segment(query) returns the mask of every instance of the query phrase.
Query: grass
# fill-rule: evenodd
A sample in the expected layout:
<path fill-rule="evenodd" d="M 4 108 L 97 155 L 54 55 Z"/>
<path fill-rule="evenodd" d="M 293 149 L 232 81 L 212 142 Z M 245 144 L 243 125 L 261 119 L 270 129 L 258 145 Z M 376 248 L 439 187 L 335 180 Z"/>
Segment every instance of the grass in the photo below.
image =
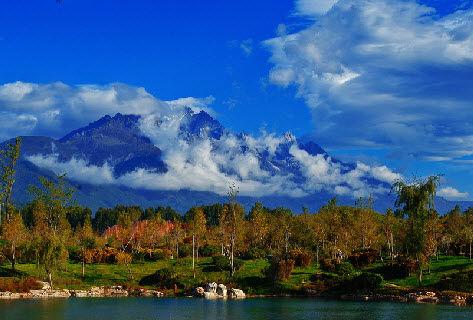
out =
<path fill-rule="evenodd" d="M 81 278 L 81 263 L 68 263 L 66 269 L 55 272 L 53 280 L 56 287 L 74 289 L 87 289 L 93 286 L 106 286 L 122 284 L 137 286 L 140 279 L 145 276 L 153 273 L 158 269 L 172 267 L 180 278 L 183 285 L 188 289 L 209 282 L 223 283 L 241 288 L 250 294 L 298 293 L 304 285 L 317 270 L 315 265 L 303 268 L 296 267 L 288 280 L 275 285 L 264 277 L 264 270 L 268 265 L 268 261 L 264 259 L 252 260 L 245 260 L 241 269 L 236 272 L 232 279 L 227 271 L 215 271 L 212 267 L 212 258 L 200 258 L 196 263 L 196 277 L 193 278 L 192 261 L 189 257 L 177 260 L 165 260 L 154 262 L 148 262 L 134 263 L 130 265 L 133 279 L 131 279 L 126 265 L 106 264 L 94 264 L 86 265 L 85 277 Z M 444 277 L 459 271 L 473 270 L 473 263 L 468 258 L 444 256 L 431 261 L 431 272 L 424 272 L 423 287 L 432 287 Z M 22 278 L 30 276 L 45 280 L 47 276 L 42 268 L 38 268 L 33 264 L 17 264 L 17 271 L 13 274 L 8 265 L 0 266 L 0 277 L 7 277 Z M 417 275 L 413 274 L 407 278 L 385 281 L 386 284 L 393 284 L 405 288 L 413 289 L 418 287 Z M 375 270 L 382 263 L 376 263 L 365 269 L 365 271 Z"/>
<path fill-rule="evenodd" d="M 189 257 L 177 260 L 165 260 L 154 262 L 145 262 L 131 263 L 130 268 L 134 279 L 130 279 L 130 274 L 127 266 L 114 264 L 87 264 L 85 270 L 85 277 L 81 276 L 82 264 L 69 262 L 63 270 L 56 271 L 53 276 L 53 282 L 57 288 L 81 289 L 85 289 L 95 286 L 107 286 L 121 284 L 126 284 L 134 286 L 138 286 L 139 280 L 145 276 L 153 273 L 157 270 L 163 268 L 173 268 L 186 287 L 190 287 L 213 281 L 220 283 L 229 283 L 244 284 L 249 288 L 255 283 L 263 283 L 264 279 L 263 271 L 268 264 L 266 260 L 257 260 L 245 261 L 241 269 L 235 273 L 235 277 L 231 279 L 228 271 L 203 271 L 206 270 L 212 270 L 211 265 L 211 258 L 200 258 L 196 263 L 196 277 L 193 278 L 192 261 Z M 0 276 L 19 277 L 33 276 L 46 281 L 46 275 L 42 267 L 37 268 L 36 264 L 17 264 L 17 271 L 13 274 L 8 265 L 0 266 Z"/>
<path fill-rule="evenodd" d="M 433 287 L 444 277 L 460 271 L 464 271 L 473 270 L 473 261 L 470 261 L 467 257 L 455 256 L 440 256 L 438 260 L 434 258 L 430 263 L 430 273 L 428 270 L 424 270 L 423 274 L 422 287 Z M 419 287 L 417 274 L 413 274 L 410 276 L 405 278 L 386 281 L 388 283 L 407 288 L 415 288 Z M 366 271 L 374 270 L 382 264 L 380 262 L 367 267 Z"/>

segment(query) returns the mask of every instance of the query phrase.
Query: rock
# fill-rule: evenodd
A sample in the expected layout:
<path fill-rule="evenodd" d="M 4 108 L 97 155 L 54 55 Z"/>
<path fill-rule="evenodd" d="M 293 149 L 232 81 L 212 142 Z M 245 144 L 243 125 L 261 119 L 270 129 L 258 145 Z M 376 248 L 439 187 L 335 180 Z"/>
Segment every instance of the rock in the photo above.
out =
<path fill-rule="evenodd" d="M 160 291 L 154 290 L 149 290 L 149 292 L 153 295 L 151 296 L 158 297 L 164 297 L 164 293 Z"/>
<path fill-rule="evenodd" d="M 162 297 L 165 295 L 161 292 L 156 290 L 150 290 L 141 288 L 133 291 L 130 293 L 129 291 L 129 295 L 130 294 L 134 296 L 147 297 Z"/>
<path fill-rule="evenodd" d="M 108 289 L 109 290 L 105 289 L 104 291 L 106 295 L 107 296 L 111 296 L 115 297 L 116 296 L 128 296 L 128 291 L 122 288 L 124 287 L 120 286 L 113 286 Z"/>
<path fill-rule="evenodd" d="M 246 296 L 242 289 L 236 289 L 232 288 L 231 290 L 230 288 L 229 297 L 231 299 L 242 299 L 246 298 Z"/>
<path fill-rule="evenodd" d="M 409 293 L 406 297 L 409 302 L 424 303 L 438 303 L 439 299 L 438 298 L 434 292 L 418 292 L 416 293 Z"/>
<path fill-rule="evenodd" d="M 89 296 L 88 295 L 88 292 L 84 290 L 72 290 L 71 292 L 71 296 L 74 297 L 80 298 L 85 297 Z"/>
<path fill-rule="evenodd" d="M 217 287 L 217 283 L 213 282 L 211 283 L 207 283 L 205 286 L 205 292 L 209 292 L 216 293 Z"/>
<path fill-rule="evenodd" d="M 195 288 L 194 292 L 194 296 L 199 297 L 203 297 L 204 295 L 205 290 L 204 289 L 203 287 L 199 287 Z"/>
<path fill-rule="evenodd" d="M 204 292 L 204 298 L 209 300 L 213 300 L 220 299 L 223 297 L 221 296 L 220 296 L 215 292 Z"/>
<path fill-rule="evenodd" d="M 31 297 L 34 298 L 68 298 L 72 295 L 71 294 L 68 289 L 58 290 L 45 290 L 41 289 L 39 290 L 30 290 Z"/>
<path fill-rule="evenodd" d="M 42 281 L 38 280 L 37 282 L 41 287 L 42 290 L 50 290 L 51 288 L 49 283 L 47 282 Z"/>
<path fill-rule="evenodd" d="M 217 288 L 216 293 L 220 296 L 225 299 L 227 298 L 227 289 L 225 285 L 221 284 L 219 284 Z"/>

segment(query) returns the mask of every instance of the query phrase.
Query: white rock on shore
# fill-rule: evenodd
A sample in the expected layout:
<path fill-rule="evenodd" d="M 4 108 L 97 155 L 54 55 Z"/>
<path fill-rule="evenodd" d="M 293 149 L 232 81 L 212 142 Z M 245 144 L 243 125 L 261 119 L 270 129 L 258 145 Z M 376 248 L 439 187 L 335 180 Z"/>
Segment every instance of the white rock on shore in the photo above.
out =
<path fill-rule="evenodd" d="M 229 293 L 228 297 L 231 299 L 245 299 L 246 297 L 245 293 L 240 289 L 234 289 L 232 288 Z"/>
<path fill-rule="evenodd" d="M 205 297 L 203 298 L 211 300 L 220 299 L 228 299 L 226 298 L 235 299 L 244 299 L 246 296 L 244 292 L 240 289 L 231 289 L 228 291 L 226 286 L 222 284 L 218 284 L 218 285 L 214 282 L 205 284 L 205 289 L 201 287 L 197 287 L 194 291 L 194 296 L 201 297 Z"/>

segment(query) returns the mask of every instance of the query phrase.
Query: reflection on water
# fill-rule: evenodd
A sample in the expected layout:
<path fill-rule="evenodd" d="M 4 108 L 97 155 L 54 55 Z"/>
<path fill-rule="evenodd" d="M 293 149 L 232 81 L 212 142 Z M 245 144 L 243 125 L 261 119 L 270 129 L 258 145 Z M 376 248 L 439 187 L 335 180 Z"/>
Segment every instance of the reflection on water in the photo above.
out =
<path fill-rule="evenodd" d="M 473 319 L 473 308 L 462 308 L 447 306 L 389 303 L 365 303 L 286 298 L 250 299 L 239 301 L 208 301 L 200 299 L 184 298 L 120 298 L 112 299 L 86 298 L 76 299 L 71 299 L 8 301 L 0 301 L 0 320 L 6 319 L 10 320 L 23 319 L 31 320 L 42 319 L 48 320 L 71 319 L 85 319 L 96 320 L 111 319 L 115 320 L 134 319 L 184 320 L 217 319 L 227 320 L 252 319 L 258 320 L 263 319 L 285 320 L 294 319 L 361 319 L 365 320 L 382 319 Z"/>

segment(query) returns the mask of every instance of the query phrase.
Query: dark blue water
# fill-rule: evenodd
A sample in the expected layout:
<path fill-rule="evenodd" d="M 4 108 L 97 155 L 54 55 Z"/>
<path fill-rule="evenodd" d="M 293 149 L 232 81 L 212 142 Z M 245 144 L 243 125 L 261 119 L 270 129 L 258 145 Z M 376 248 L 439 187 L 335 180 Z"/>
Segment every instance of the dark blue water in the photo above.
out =
<path fill-rule="evenodd" d="M 7 320 L 26 319 L 30 320 L 43 319 L 51 320 L 68 319 L 100 320 L 111 319 L 115 320 L 130 319 L 194 320 L 207 319 L 270 319 L 274 320 L 305 319 L 361 319 L 365 320 L 376 319 L 473 319 L 473 308 L 464 308 L 445 306 L 392 303 L 326 301 L 311 299 L 279 298 L 249 299 L 238 301 L 208 301 L 200 299 L 184 298 L 122 298 L 112 299 L 86 298 L 76 299 L 72 298 L 61 300 L 38 300 L 0 301 L 0 320 Z"/>

